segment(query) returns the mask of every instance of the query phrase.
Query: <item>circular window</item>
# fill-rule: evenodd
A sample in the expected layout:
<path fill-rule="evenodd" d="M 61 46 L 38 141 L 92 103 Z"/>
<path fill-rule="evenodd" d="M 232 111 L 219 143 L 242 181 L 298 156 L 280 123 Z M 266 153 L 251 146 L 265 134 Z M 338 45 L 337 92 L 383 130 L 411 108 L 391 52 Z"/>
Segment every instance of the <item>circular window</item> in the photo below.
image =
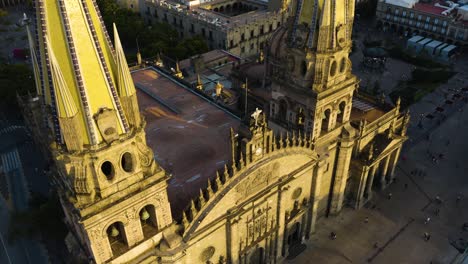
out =
<path fill-rule="evenodd" d="M 122 169 L 126 172 L 132 172 L 133 170 L 133 162 L 132 155 L 128 152 L 127 152 L 123 154 L 121 158 L 121 165 Z"/>
<path fill-rule="evenodd" d="M 300 187 L 299 187 L 295 189 L 292 195 L 292 199 L 295 200 L 299 198 L 302 192 L 302 188 Z"/>
<path fill-rule="evenodd" d="M 205 263 L 206 262 L 213 256 L 215 252 L 215 248 L 212 246 L 209 247 L 204 250 L 203 251 L 200 256 L 201 261 Z"/>
<path fill-rule="evenodd" d="M 108 180 L 112 180 L 114 177 L 115 173 L 114 168 L 111 162 L 107 161 L 106 160 L 103 164 L 102 162 L 101 169 L 102 173 L 105 175 Z"/>
<path fill-rule="evenodd" d="M 342 58 L 340 65 L 340 72 L 343 73 L 346 69 L 346 58 Z"/>
<path fill-rule="evenodd" d="M 337 66 L 337 65 L 336 61 L 333 61 L 330 68 L 330 75 L 333 76 L 336 74 Z"/>

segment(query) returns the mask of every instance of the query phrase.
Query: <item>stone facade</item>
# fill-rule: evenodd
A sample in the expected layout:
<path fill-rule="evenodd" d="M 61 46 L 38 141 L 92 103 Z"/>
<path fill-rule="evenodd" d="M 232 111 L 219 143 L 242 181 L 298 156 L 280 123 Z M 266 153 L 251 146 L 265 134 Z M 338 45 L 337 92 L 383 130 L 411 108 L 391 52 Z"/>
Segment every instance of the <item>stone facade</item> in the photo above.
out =
<path fill-rule="evenodd" d="M 442 15 L 441 12 L 445 9 L 438 9 L 432 12 L 423 11 L 416 8 L 408 8 L 394 5 L 385 1 L 379 1 L 377 7 L 376 14 L 378 21 L 378 26 L 382 28 L 385 31 L 389 31 L 396 32 L 400 34 L 408 36 L 415 35 L 420 35 L 445 42 L 457 45 L 466 45 L 468 42 L 468 22 L 450 15 Z M 423 5 L 433 5 L 430 3 L 426 3 Z M 453 13 L 457 12 L 455 9 Z"/>
<path fill-rule="evenodd" d="M 246 57 L 253 56 L 259 53 L 266 45 L 268 40 L 272 34 L 286 19 L 286 10 L 279 9 L 270 11 L 265 3 L 257 1 L 214 1 L 195 6 L 188 6 L 179 3 L 168 1 L 154 1 L 146 0 L 145 7 L 140 10 L 148 23 L 157 22 L 163 22 L 172 25 L 178 32 L 181 37 L 190 37 L 198 35 L 202 36 L 206 41 L 210 49 L 223 49 L 239 56 Z"/>
<path fill-rule="evenodd" d="M 294 15 L 273 34 L 264 63 L 271 83 L 268 88 L 271 94 L 270 111 L 265 113 L 258 109 L 251 115 L 250 122 L 237 133 L 231 128 L 230 143 L 230 159 L 180 213 L 181 219 L 174 221 L 167 193 L 169 175 L 155 162 L 152 150 L 146 145 L 144 120 L 138 116 L 139 108 L 116 28 L 114 45 L 108 48 L 108 57 L 80 57 L 73 50 L 94 46 L 96 54 L 109 43 L 99 16 L 91 17 L 97 10 L 73 16 L 85 9 L 71 9 L 68 14 L 59 1 L 46 6 L 47 12 L 38 12 L 44 30 L 49 20 L 60 21 L 66 26 L 82 23 L 97 28 L 101 38 L 91 35 L 65 47 L 53 37 L 48 43 L 42 39 L 38 49 L 42 65 L 34 64 L 35 69 L 46 67 L 53 81 L 48 88 L 53 104 L 44 100 L 39 89 L 47 77 L 37 70 L 38 98 L 22 101 L 26 108 L 25 117 L 38 139 L 45 131 L 55 131 L 52 137 L 39 139 L 45 145 L 49 145 L 54 167 L 54 178 L 70 232 L 67 239 L 71 251 L 76 250 L 98 263 L 279 263 L 287 257 L 291 249 L 311 238 L 318 227 L 317 218 L 338 215 L 344 205 L 359 209 L 372 197 L 373 191 L 385 188 L 394 178 L 394 172 L 405 137 L 410 113 L 401 114 L 399 102 L 371 116 L 353 113 L 358 80 L 351 72 L 349 57 L 355 0 L 340 1 L 319 1 L 293 2 L 291 9 Z M 67 86 L 65 77 L 80 79 L 86 77 L 77 66 L 75 72 L 61 72 L 70 58 L 100 64 L 104 69 L 106 61 L 112 61 L 110 69 L 111 78 L 87 81 L 102 81 L 106 86 L 87 86 L 80 82 L 75 86 Z M 99 102 L 103 98 L 111 98 L 114 108 L 100 108 L 95 112 L 83 102 Z M 88 138 L 90 127 L 96 127 L 96 139 Z M 55 58 L 53 54 L 60 51 L 71 56 Z M 117 85 L 117 94 L 113 97 L 111 85 Z M 78 93 L 80 100 L 70 95 L 81 90 L 89 92 Z M 82 31 L 74 32 L 71 26 L 68 39 Z M 75 6 L 86 5 L 77 0 L 71 0 Z M 64 33 L 51 30 L 51 35 Z M 31 50 L 36 50 L 31 38 Z M 52 120 L 48 124 L 39 120 Z"/>

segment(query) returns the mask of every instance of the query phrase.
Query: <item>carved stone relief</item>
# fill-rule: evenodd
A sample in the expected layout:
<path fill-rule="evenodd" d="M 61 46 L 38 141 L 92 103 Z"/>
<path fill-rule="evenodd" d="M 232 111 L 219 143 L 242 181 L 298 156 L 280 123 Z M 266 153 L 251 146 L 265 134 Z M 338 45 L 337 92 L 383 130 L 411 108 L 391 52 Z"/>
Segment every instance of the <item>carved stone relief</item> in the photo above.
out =
<path fill-rule="evenodd" d="M 239 184 L 236 187 L 236 191 L 240 196 L 240 197 L 244 198 L 258 191 L 267 186 L 272 182 L 276 180 L 279 176 L 279 169 L 280 163 L 276 162 L 267 165 L 256 170 Z"/>

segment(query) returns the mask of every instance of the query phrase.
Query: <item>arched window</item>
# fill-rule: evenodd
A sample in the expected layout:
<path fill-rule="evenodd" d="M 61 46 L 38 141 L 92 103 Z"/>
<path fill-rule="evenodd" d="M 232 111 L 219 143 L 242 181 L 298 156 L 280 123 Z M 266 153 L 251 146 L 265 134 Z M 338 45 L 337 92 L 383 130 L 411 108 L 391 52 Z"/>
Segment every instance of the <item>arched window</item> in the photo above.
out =
<path fill-rule="evenodd" d="M 330 74 L 332 77 L 336 75 L 337 68 L 337 64 L 336 61 L 333 61 L 330 67 Z"/>
<path fill-rule="evenodd" d="M 146 205 L 145 207 L 140 210 L 139 215 L 140 220 L 144 237 L 148 238 L 155 235 L 158 231 L 157 222 L 155 211 L 155 207 L 152 205 Z"/>
<path fill-rule="evenodd" d="M 342 123 L 344 123 L 344 116 L 346 104 L 346 102 L 342 101 L 339 105 L 337 116 L 337 122 Z"/>
<path fill-rule="evenodd" d="M 124 226 L 122 222 L 116 222 L 112 224 L 106 230 L 110 246 L 111 246 L 113 256 L 115 257 L 120 255 L 124 253 L 128 250 L 128 244 L 125 232 Z"/>
<path fill-rule="evenodd" d="M 324 111 L 322 118 L 322 132 L 328 132 L 329 128 L 329 124 L 330 120 L 331 111 L 332 110 L 328 109 Z"/>

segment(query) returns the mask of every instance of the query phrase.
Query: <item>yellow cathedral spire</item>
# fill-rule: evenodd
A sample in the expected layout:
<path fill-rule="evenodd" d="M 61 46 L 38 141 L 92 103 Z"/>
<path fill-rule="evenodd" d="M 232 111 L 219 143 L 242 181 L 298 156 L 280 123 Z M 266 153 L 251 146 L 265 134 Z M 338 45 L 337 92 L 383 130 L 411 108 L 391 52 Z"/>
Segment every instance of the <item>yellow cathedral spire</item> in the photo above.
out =
<path fill-rule="evenodd" d="M 140 115 L 136 95 L 136 91 L 134 85 L 128 66 L 122 46 L 120 40 L 118 32 L 115 24 L 113 24 L 114 38 L 115 51 L 117 67 L 117 82 L 119 95 L 122 102 L 122 105 L 131 126 L 139 127 L 141 122 Z"/>
<path fill-rule="evenodd" d="M 123 134 L 129 133 L 132 126 L 140 126 L 140 117 L 136 97 L 136 93 L 115 26 L 115 51 L 110 41 L 95 0 L 37 0 L 36 14 L 37 18 L 38 54 L 36 63 L 34 54 L 35 50 L 34 43 L 30 41 L 33 64 L 39 68 L 34 72 L 41 75 L 36 81 L 44 86 L 45 103 L 51 108 L 54 122 L 56 137 L 63 142 L 67 138 L 62 124 L 59 119 L 77 110 L 76 122 L 81 127 L 79 136 L 84 146 L 91 146 L 114 140 Z M 38 94 L 42 93 L 38 86 Z"/>

